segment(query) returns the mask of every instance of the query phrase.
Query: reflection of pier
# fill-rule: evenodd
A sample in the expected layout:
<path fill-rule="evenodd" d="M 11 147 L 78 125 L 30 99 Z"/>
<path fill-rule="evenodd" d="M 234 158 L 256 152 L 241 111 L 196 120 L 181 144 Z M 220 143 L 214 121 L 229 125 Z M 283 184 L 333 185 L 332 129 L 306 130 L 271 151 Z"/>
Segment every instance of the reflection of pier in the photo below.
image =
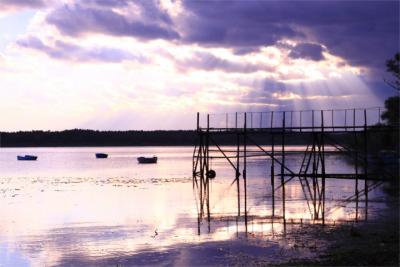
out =
<path fill-rule="evenodd" d="M 210 203 L 210 183 L 216 174 L 210 165 L 210 160 L 214 158 L 223 158 L 232 168 L 235 174 L 231 185 L 236 185 L 237 199 L 237 215 L 239 219 L 243 214 L 246 230 L 248 221 L 247 184 L 247 159 L 251 157 L 259 157 L 271 160 L 271 169 L 265 171 L 270 173 L 271 199 L 271 218 L 286 218 L 285 205 L 286 200 L 285 191 L 285 186 L 289 181 L 297 180 L 301 187 L 312 220 L 324 224 L 327 213 L 333 211 L 325 208 L 325 185 L 326 179 L 354 179 L 354 194 L 343 201 L 355 201 L 355 220 L 359 219 L 359 198 L 364 195 L 364 218 L 368 218 L 368 193 L 387 179 L 391 172 L 375 174 L 368 168 L 369 164 L 368 150 L 369 142 L 374 135 L 380 135 L 386 132 L 393 131 L 393 127 L 380 124 L 380 108 L 364 109 L 289 111 L 254 112 L 246 113 L 224 114 L 208 114 L 203 124 L 199 113 L 197 116 L 197 131 L 199 140 L 194 150 L 193 159 L 193 186 L 199 198 L 199 222 L 206 216 L 209 223 L 211 218 Z M 327 153 L 339 153 L 350 157 L 354 165 L 354 171 L 350 173 L 330 173 L 326 171 L 326 162 L 325 157 Z M 287 151 L 287 147 L 289 138 L 292 144 L 299 141 L 306 144 L 301 152 L 303 156 L 301 164 L 296 168 L 286 163 L 286 156 L 293 151 Z M 221 137 L 235 144 L 235 149 L 224 147 Z M 279 188 L 281 203 L 276 203 L 274 198 Z M 280 206 L 281 214 L 276 214 L 276 205 Z M 327 146 L 334 147 L 335 151 L 326 151 Z M 241 204 L 241 194 L 243 199 Z M 262 145 L 268 143 L 268 146 Z"/>

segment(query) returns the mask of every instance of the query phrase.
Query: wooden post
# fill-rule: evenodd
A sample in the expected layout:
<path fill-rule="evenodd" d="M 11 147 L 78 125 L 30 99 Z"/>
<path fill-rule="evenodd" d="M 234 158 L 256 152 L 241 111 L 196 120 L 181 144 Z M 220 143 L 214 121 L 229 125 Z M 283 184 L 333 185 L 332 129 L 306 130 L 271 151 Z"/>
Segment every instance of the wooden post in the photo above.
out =
<path fill-rule="evenodd" d="M 238 218 L 240 215 L 240 185 L 239 180 L 240 174 L 239 170 L 240 166 L 240 134 L 241 133 L 237 132 L 237 160 L 236 171 L 236 175 L 237 193 L 237 200 L 238 214 Z"/>
<path fill-rule="evenodd" d="M 379 106 L 378 111 L 378 123 L 381 124 L 381 109 Z"/>
<path fill-rule="evenodd" d="M 324 113 L 322 109 L 321 112 L 321 144 L 322 154 L 321 161 L 322 181 L 322 215 L 323 225 L 325 225 L 325 177 L 325 158 L 324 139 Z"/>
<path fill-rule="evenodd" d="M 235 129 L 237 130 L 238 116 L 237 111 L 235 114 Z"/>
<path fill-rule="evenodd" d="M 205 159 L 204 150 L 204 139 L 203 134 L 200 130 L 199 135 L 200 133 L 200 144 L 199 148 L 200 162 L 200 217 L 204 216 L 203 215 L 204 209 L 203 196 L 204 178 L 204 163 Z"/>
<path fill-rule="evenodd" d="M 272 215 L 274 218 L 275 214 L 275 194 L 274 177 L 274 171 L 275 159 L 274 161 L 275 155 L 275 151 L 274 146 L 275 148 L 274 141 L 274 133 L 272 133 L 271 136 L 272 140 L 271 141 L 272 158 L 271 163 L 271 180 L 272 198 Z"/>
<path fill-rule="evenodd" d="M 283 110 L 282 127 L 282 142 L 281 151 L 282 155 L 281 174 L 281 179 L 282 197 L 282 206 L 283 218 L 285 221 L 285 183 L 284 179 L 285 169 L 284 170 L 285 164 L 285 113 Z"/>
<path fill-rule="evenodd" d="M 273 114 L 274 116 L 274 111 L 272 111 L 271 114 L 271 127 L 270 127 L 272 130 L 273 126 L 273 116 L 274 118 Z"/>
<path fill-rule="evenodd" d="M 206 152 L 205 150 L 206 158 L 206 187 L 207 193 L 206 191 L 207 196 L 206 200 L 207 206 L 207 215 L 208 225 L 208 229 L 210 232 L 210 205 L 209 184 L 210 182 L 208 174 L 210 169 L 209 166 L 209 135 L 210 123 L 209 114 L 207 114 L 207 126 L 206 145 Z"/>
<path fill-rule="evenodd" d="M 275 160 L 274 161 L 275 155 L 274 151 L 275 143 L 274 145 L 275 141 L 274 139 L 275 135 L 273 131 L 272 132 L 273 122 L 273 110 L 271 113 L 271 140 L 272 138 L 271 143 L 272 156 L 271 165 L 271 179 L 272 197 L 272 215 L 274 218 L 275 214 L 275 193 L 274 178 L 275 174 L 274 170 Z"/>
<path fill-rule="evenodd" d="M 355 173 L 356 177 L 355 182 L 355 187 L 356 205 L 356 211 L 355 220 L 357 223 L 358 219 L 358 210 L 359 200 L 358 181 L 358 147 L 357 132 L 355 129 L 355 119 L 356 115 L 355 112 L 355 108 L 353 111 L 353 125 L 354 143 L 354 153 L 353 151 L 355 162 Z"/>
<path fill-rule="evenodd" d="M 293 128 L 293 111 L 291 111 L 290 114 L 290 128 Z"/>
<path fill-rule="evenodd" d="M 364 109 L 364 170 L 365 182 L 364 186 L 365 194 L 365 220 L 367 220 L 368 216 L 368 171 L 368 144 L 367 121 L 367 116 L 366 109 Z"/>
<path fill-rule="evenodd" d="M 312 110 L 312 132 L 314 132 L 314 110 Z"/>
<path fill-rule="evenodd" d="M 199 122 L 200 118 L 200 115 L 198 111 L 197 113 L 197 131 L 199 131 L 200 126 Z"/>
<path fill-rule="evenodd" d="M 302 111 L 300 111 L 300 132 L 302 132 Z"/>
<path fill-rule="evenodd" d="M 247 154 L 247 121 L 246 116 L 245 114 L 244 127 L 244 137 L 243 142 L 244 147 L 243 162 L 243 171 L 244 191 L 244 198 L 245 226 L 245 230 L 247 236 L 247 230 L 248 225 L 247 216 L 247 178 L 246 174 L 247 162 L 247 158 L 246 160 Z"/>

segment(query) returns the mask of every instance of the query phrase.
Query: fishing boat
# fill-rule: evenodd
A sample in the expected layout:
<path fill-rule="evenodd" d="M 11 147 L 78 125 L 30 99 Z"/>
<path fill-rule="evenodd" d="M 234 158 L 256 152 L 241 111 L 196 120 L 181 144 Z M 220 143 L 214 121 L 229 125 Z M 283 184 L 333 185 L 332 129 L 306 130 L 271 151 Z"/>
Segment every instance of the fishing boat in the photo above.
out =
<path fill-rule="evenodd" d="M 137 158 L 138 162 L 138 163 L 142 164 L 157 163 L 157 157 L 155 156 L 151 157 L 139 157 Z"/>
<path fill-rule="evenodd" d="M 17 160 L 22 161 L 33 161 L 37 160 L 38 157 L 33 155 L 26 155 L 22 156 L 18 155 L 17 158 Z"/>
<path fill-rule="evenodd" d="M 96 158 L 101 159 L 108 158 L 108 154 L 102 153 L 97 153 L 95 154 Z"/>

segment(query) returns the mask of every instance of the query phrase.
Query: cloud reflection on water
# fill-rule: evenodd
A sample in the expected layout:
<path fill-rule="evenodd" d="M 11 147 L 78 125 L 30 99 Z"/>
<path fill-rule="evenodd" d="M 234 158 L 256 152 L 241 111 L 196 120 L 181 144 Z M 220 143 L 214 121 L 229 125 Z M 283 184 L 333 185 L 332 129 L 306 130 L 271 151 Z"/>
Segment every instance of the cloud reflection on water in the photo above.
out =
<path fill-rule="evenodd" d="M 250 247 L 256 251 L 255 246 L 240 240 L 244 229 L 243 218 L 236 225 L 236 192 L 234 186 L 229 186 L 233 180 L 233 170 L 221 161 L 215 161 L 213 167 L 217 172 L 217 177 L 211 187 L 211 199 L 212 213 L 211 232 L 207 234 L 208 226 L 205 220 L 201 224 L 201 236 L 197 235 L 197 211 L 190 177 L 192 148 L 148 148 L 148 153 L 159 151 L 160 164 L 156 166 L 141 166 L 133 164 L 132 156 L 147 150 L 143 148 L 101 148 L 112 157 L 125 149 L 124 157 L 115 157 L 113 161 L 97 161 L 93 156 L 93 148 L 66 149 L 60 148 L 52 152 L 41 149 L 29 149 L 39 155 L 39 161 L 28 166 L 35 170 L 34 174 L 23 178 L 23 165 L 9 159 L 14 150 L 3 150 L 0 154 L 0 162 L 7 175 L 0 178 L 0 214 L 0 237 L 3 241 L 0 252 L 19 262 L 26 260 L 30 266 L 63 265 L 99 266 L 125 262 L 150 264 L 183 262 L 193 255 L 203 255 L 217 243 L 229 251 L 240 242 L 242 247 Z M 249 162 L 248 182 L 249 230 L 252 236 L 261 238 L 272 251 L 287 245 L 275 243 L 282 239 L 283 223 L 272 223 L 268 218 L 271 214 L 269 179 L 264 178 L 269 166 L 269 161 L 255 160 Z M 286 186 L 288 200 L 286 205 L 288 228 L 293 227 L 292 220 L 306 219 L 310 216 L 298 182 L 294 180 Z M 353 181 L 327 181 L 327 208 L 333 206 L 337 200 L 353 194 Z M 354 205 L 350 203 L 350 207 L 341 207 L 330 215 L 330 221 L 354 217 Z M 345 161 L 334 156 L 326 156 L 331 168 L 352 168 Z M 276 215 L 281 213 L 280 191 L 276 191 Z M 298 164 L 297 155 L 288 156 L 288 164 Z M 230 255 L 222 251 L 214 260 L 218 261 L 219 257 Z M 369 195 L 371 199 L 381 197 L 379 193 Z M 46 160 L 53 153 L 57 153 L 52 160 Z M 7 258 L 2 258 L 0 263 L 8 263 Z M 151 177 L 151 173 L 164 175 Z M 336 195 L 337 189 L 342 194 Z M 83 176 L 76 175 L 82 172 Z"/>

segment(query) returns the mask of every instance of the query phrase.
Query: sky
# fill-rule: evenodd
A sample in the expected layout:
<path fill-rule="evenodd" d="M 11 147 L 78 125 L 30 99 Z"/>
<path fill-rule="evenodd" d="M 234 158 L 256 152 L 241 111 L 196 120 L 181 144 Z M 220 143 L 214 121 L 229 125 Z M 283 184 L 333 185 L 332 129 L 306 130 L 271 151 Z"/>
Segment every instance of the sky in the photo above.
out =
<path fill-rule="evenodd" d="M 151 0 L 142 1 L 116 0 L 0 0 L 0 131 L 35 130 L 58 130 L 78 128 L 104 130 L 117 130 L 194 129 L 196 122 L 196 113 L 216 113 L 254 111 L 349 108 L 362 108 L 383 106 L 386 98 L 397 93 L 383 81 L 390 78 L 384 63 L 399 50 L 399 1 L 201 1 Z"/>

